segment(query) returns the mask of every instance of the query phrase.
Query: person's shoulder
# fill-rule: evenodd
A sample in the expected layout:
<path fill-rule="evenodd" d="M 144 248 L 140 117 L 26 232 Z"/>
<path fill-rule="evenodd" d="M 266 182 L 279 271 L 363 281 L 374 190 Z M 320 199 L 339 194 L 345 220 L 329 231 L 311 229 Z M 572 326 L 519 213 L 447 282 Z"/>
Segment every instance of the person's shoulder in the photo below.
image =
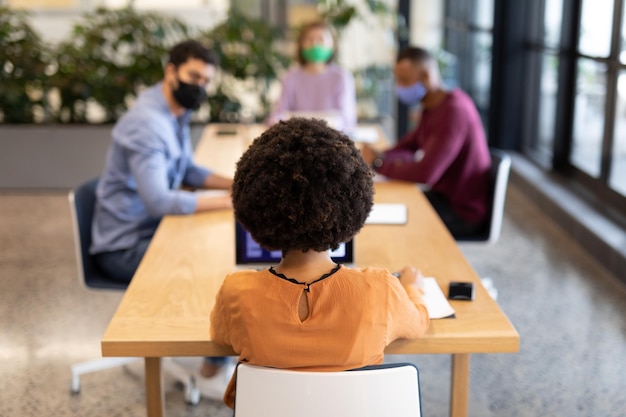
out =
<path fill-rule="evenodd" d="M 303 68 L 299 65 L 294 65 L 287 69 L 283 76 L 283 80 L 294 79 L 296 79 L 300 77 L 304 74 L 304 72 Z"/>
<path fill-rule="evenodd" d="M 477 109 L 473 100 L 468 94 L 459 88 L 455 88 L 447 93 L 447 97 L 445 99 L 442 103 L 441 109 L 443 113 L 450 114 L 450 113 L 471 114 L 477 113 Z"/>
<path fill-rule="evenodd" d="M 454 88 L 448 92 L 448 101 L 450 105 L 465 105 L 469 104 L 474 105 L 471 97 L 464 91 L 459 88 Z"/>
<path fill-rule="evenodd" d="M 348 70 L 338 65 L 333 63 L 328 65 L 327 70 L 328 74 L 329 74 L 343 78 L 347 78 L 351 79 L 353 78 L 352 73 Z"/>
<path fill-rule="evenodd" d="M 163 91 L 163 82 L 158 82 L 158 83 L 145 87 L 138 95 L 138 99 L 142 99 L 153 100 L 159 98 L 164 98 Z"/>
<path fill-rule="evenodd" d="M 140 108 L 134 107 L 121 117 L 113 129 L 113 137 L 115 141 L 123 145 L 128 146 L 145 142 L 154 144 L 153 137 L 160 137 L 163 132 L 167 130 L 167 123 L 163 116 L 157 110 L 148 107 L 144 108 Z"/>
<path fill-rule="evenodd" d="M 125 142 L 130 141 L 140 141 L 144 138 L 152 137 L 167 131 L 171 123 L 171 117 L 169 116 L 168 109 L 159 83 L 157 85 L 150 87 L 140 93 L 136 101 L 131 107 L 118 121 L 113 129 L 113 136 L 119 141 Z"/>
<path fill-rule="evenodd" d="M 137 103 L 124 114 L 117 122 L 113 128 L 113 132 L 126 136 L 132 133 L 139 133 L 144 132 L 157 133 L 162 132 L 166 129 L 168 121 L 165 113 L 153 106 L 141 105 Z"/>
<path fill-rule="evenodd" d="M 358 291 L 365 297 L 378 297 L 390 291 L 397 285 L 399 285 L 399 281 L 388 269 L 375 267 L 355 268 L 350 268 L 344 267 L 343 270 L 344 276 L 351 286 L 358 288 Z"/>
<path fill-rule="evenodd" d="M 122 126 L 137 125 L 150 129 L 162 124 L 165 122 L 165 114 L 156 107 L 139 103 L 137 103 L 122 116 L 116 125 Z M 157 128 L 153 130 L 159 130 Z"/>
<path fill-rule="evenodd" d="M 372 267 L 358 268 L 352 268 L 344 267 L 343 272 L 348 275 L 357 276 L 363 279 L 372 280 L 380 280 L 388 278 L 391 274 L 387 269 L 383 268 Z"/>
<path fill-rule="evenodd" d="M 223 284 L 224 287 L 233 288 L 239 289 L 245 286 L 249 286 L 258 282 L 257 279 L 264 275 L 268 272 L 266 270 L 244 269 L 229 274 L 225 278 Z"/>
<path fill-rule="evenodd" d="M 126 113 L 120 119 L 120 121 L 127 120 L 139 120 L 144 121 L 152 118 L 157 119 L 161 119 L 163 115 L 167 114 L 168 107 L 161 87 L 161 83 L 149 87 L 142 91 Z"/>

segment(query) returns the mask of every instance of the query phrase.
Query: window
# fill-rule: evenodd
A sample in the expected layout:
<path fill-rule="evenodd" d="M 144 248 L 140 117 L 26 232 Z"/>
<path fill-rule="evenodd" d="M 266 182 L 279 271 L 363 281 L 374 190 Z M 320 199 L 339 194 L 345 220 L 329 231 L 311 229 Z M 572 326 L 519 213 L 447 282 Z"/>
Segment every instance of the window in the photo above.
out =
<path fill-rule="evenodd" d="M 582 0 L 582 7 L 579 42 L 579 52 L 584 55 L 599 57 L 608 57 L 610 53 L 614 0 Z"/>
<path fill-rule="evenodd" d="M 562 28 L 561 24 L 562 16 L 562 0 L 546 0 L 542 9 L 536 1 L 531 6 L 524 36 L 527 41 L 527 54 L 525 62 L 525 86 L 523 90 L 524 98 L 524 126 L 522 150 L 545 168 L 550 168 L 553 157 L 554 140 L 556 124 L 560 66 L 559 49 Z"/>
<path fill-rule="evenodd" d="M 626 43 L 626 24 L 623 16 L 626 0 L 531 0 L 526 3 L 528 13 L 525 17 L 524 29 L 520 36 L 523 41 L 524 75 L 522 93 L 523 120 L 520 138 L 523 152 L 546 169 L 558 171 L 581 185 L 608 210 L 623 208 L 626 203 Z M 503 8 L 512 7 L 502 0 Z M 502 28 L 505 33 L 510 28 Z"/>
<path fill-rule="evenodd" d="M 556 111 L 558 83 L 558 71 L 559 61 L 558 56 L 550 53 L 542 53 L 539 57 L 541 61 L 541 68 L 539 86 L 538 127 L 537 141 L 532 145 L 538 154 L 543 156 L 543 161 L 549 161 L 552 157 L 553 140 L 555 131 Z"/>
<path fill-rule="evenodd" d="M 576 77 L 577 78 L 572 144 L 572 149 L 570 157 L 571 163 L 595 178 L 599 178 L 601 173 L 601 155 L 604 126 L 606 93 L 606 65 L 591 60 L 579 59 Z"/>
<path fill-rule="evenodd" d="M 457 86 L 469 94 L 472 98 L 483 120 L 483 125 L 487 127 L 491 81 L 493 12 L 494 0 L 448 0 L 445 7 L 444 40 L 444 49 L 455 57 L 454 74 L 446 74 L 450 79 L 446 80 L 449 86 Z"/>
<path fill-rule="evenodd" d="M 611 155 L 611 170 L 609 178 L 609 186 L 622 195 L 626 195 L 626 70 L 621 70 L 619 76 L 617 90 L 618 97 L 617 98 L 613 147 Z"/>
<path fill-rule="evenodd" d="M 626 107 L 624 103 L 626 96 L 626 55 L 623 35 L 626 31 L 623 15 L 624 0 L 582 0 L 581 7 L 576 70 L 576 96 L 573 119 L 573 125 L 569 161 L 576 171 L 584 172 L 582 179 L 599 195 L 603 196 L 615 206 L 623 205 L 626 201 L 626 143 L 624 137 L 626 133 Z"/>

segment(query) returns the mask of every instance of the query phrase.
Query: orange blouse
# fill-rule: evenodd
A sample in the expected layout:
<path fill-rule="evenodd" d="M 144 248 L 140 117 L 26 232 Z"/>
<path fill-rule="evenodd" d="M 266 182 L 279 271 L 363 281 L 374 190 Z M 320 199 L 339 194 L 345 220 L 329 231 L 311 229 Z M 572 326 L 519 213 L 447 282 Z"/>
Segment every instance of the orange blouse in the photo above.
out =
<path fill-rule="evenodd" d="M 342 266 L 338 271 L 309 285 L 296 283 L 280 277 L 267 270 L 258 271 L 250 270 L 236 272 L 226 277 L 219 292 L 211 316 L 211 337 L 216 343 L 230 345 L 239 355 L 239 360 L 250 364 L 287 369 L 330 371 L 339 371 L 382 363 L 385 347 L 397 338 L 416 338 L 424 334 L 429 325 L 429 316 L 420 290 L 412 286 L 403 287 L 397 278 L 382 268 L 352 269 Z M 298 317 L 298 304 L 304 290 L 307 298 L 310 313 L 304 321 Z M 234 408 L 234 377 L 225 394 L 225 403 Z"/>

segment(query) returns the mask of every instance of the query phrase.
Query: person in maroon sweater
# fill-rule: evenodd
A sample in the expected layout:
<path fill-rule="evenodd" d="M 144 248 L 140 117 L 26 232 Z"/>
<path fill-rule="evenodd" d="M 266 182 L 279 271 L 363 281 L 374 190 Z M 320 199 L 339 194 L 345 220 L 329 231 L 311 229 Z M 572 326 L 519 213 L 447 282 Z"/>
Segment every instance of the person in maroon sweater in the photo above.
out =
<path fill-rule="evenodd" d="M 488 218 L 488 201 L 490 193 L 490 155 L 480 117 L 470 97 L 459 89 L 447 90 L 441 81 L 437 63 L 433 56 L 423 48 L 409 47 L 399 53 L 394 70 L 398 99 L 408 105 L 421 104 L 422 110 L 418 127 L 402 138 L 395 147 L 380 153 L 365 144 L 362 149 L 363 156 L 376 172 L 389 178 L 414 182 L 422 184 L 427 188 L 425 194 L 447 227 L 455 238 L 468 237 L 479 232 L 484 228 Z"/>

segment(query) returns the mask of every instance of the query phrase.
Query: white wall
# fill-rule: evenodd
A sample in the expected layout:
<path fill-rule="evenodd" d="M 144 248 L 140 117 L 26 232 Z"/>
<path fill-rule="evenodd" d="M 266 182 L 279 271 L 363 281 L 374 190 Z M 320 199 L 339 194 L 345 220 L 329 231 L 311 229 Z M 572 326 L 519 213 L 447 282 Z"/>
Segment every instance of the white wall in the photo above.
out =
<path fill-rule="evenodd" d="M 73 24 L 81 19 L 81 13 L 64 12 L 62 13 L 37 13 L 31 14 L 30 20 L 37 31 L 47 42 L 54 44 L 66 39 L 70 36 Z M 160 10 L 159 12 L 164 14 L 169 13 L 185 21 L 195 27 L 205 30 L 212 28 L 219 23 L 224 20 L 226 14 L 207 9 L 202 10 L 176 10 L 178 11 Z"/>

